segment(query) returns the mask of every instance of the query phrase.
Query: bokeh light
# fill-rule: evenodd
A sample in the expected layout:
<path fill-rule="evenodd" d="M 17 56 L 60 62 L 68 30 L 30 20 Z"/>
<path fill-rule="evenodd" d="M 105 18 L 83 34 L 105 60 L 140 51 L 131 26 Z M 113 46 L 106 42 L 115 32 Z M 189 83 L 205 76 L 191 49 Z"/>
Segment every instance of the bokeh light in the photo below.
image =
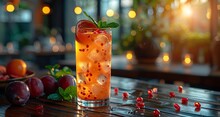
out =
<path fill-rule="evenodd" d="M 184 7 L 183 5 L 182 11 L 183 15 L 187 17 L 190 17 L 192 15 L 192 11 L 191 6 L 187 5 L 185 5 Z"/>
<path fill-rule="evenodd" d="M 44 6 L 42 9 L 42 13 L 46 15 L 50 13 L 51 11 L 51 10 L 49 6 Z"/>
<path fill-rule="evenodd" d="M 135 18 L 136 16 L 136 12 L 134 10 L 130 10 L 128 13 L 129 18 Z"/>
<path fill-rule="evenodd" d="M 126 54 L 127 61 L 128 60 L 132 60 L 133 58 L 133 53 L 130 51 L 129 50 Z"/>
<path fill-rule="evenodd" d="M 76 14 L 81 14 L 82 12 L 82 8 L 78 6 L 74 8 L 75 15 Z"/>
<path fill-rule="evenodd" d="M 110 17 L 114 16 L 114 11 L 112 9 L 108 9 L 106 13 L 107 16 Z"/>
<path fill-rule="evenodd" d="M 15 6 L 12 4 L 10 3 L 6 5 L 6 11 L 9 12 L 13 12 L 15 10 Z"/>

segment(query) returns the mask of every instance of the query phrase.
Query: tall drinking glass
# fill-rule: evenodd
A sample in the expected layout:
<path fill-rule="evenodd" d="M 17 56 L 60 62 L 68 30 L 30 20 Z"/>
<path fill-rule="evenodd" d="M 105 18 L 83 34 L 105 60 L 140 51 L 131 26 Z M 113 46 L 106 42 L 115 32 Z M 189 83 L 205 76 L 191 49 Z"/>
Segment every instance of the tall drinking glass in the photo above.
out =
<path fill-rule="evenodd" d="M 77 86 L 77 99 L 78 103 L 80 106 L 89 107 L 96 107 L 105 106 L 109 105 L 110 91 L 111 66 L 111 58 L 112 38 L 112 34 L 111 29 L 87 28 L 80 28 L 76 37 L 75 45 L 76 47 L 76 64 Z"/>

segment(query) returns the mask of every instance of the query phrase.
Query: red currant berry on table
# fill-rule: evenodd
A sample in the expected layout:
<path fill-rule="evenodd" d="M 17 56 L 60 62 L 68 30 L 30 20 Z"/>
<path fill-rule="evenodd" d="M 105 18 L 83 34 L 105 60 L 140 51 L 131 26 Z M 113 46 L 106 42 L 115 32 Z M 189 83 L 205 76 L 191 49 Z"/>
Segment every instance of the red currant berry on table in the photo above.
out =
<path fill-rule="evenodd" d="M 145 105 L 144 102 L 137 102 L 136 105 L 136 107 L 140 109 L 143 108 L 144 108 Z"/>
<path fill-rule="evenodd" d="M 200 107 L 201 109 L 201 104 L 199 102 L 195 102 L 194 105 L 195 107 L 199 109 Z"/>
<path fill-rule="evenodd" d="M 175 93 L 174 92 L 170 92 L 169 94 L 170 98 L 171 98 L 175 97 Z"/>
<path fill-rule="evenodd" d="M 118 88 L 114 88 L 114 93 L 117 94 L 118 94 L 119 90 Z"/>
<path fill-rule="evenodd" d="M 129 96 L 128 92 L 123 92 L 122 97 L 124 98 L 128 98 L 128 94 Z"/>
<path fill-rule="evenodd" d="M 143 102 L 143 98 L 141 97 L 137 97 L 136 100 L 136 102 Z"/>
<path fill-rule="evenodd" d="M 173 105 L 176 110 L 176 111 L 180 111 L 180 107 L 177 103 L 173 103 L 175 104 Z"/>
<path fill-rule="evenodd" d="M 181 93 L 183 89 L 183 87 L 181 86 L 179 86 L 178 89 L 179 92 Z"/>
<path fill-rule="evenodd" d="M 153 112 L 153 116 L 155 117 L 159 117 L 160 115 L 160 111 L 157 109 L 156 108 Z"/>
<path fill-rule="evenodd" d="M 44 107 L 43 105 L 36 105 L 34 109 L 37 111 L 43 111 Z"/>
<path fill-rule="evenodd" d="M 182 98 L 182 104 L 187 104 L 188 102 L 188 98 Z"/>
<path fill-rule="evenodd" d="M 153 91 L 151 89 L 149 90 L 148 91 L 148 95 L 152 95 L 151 96 L 153 95 Z"/>

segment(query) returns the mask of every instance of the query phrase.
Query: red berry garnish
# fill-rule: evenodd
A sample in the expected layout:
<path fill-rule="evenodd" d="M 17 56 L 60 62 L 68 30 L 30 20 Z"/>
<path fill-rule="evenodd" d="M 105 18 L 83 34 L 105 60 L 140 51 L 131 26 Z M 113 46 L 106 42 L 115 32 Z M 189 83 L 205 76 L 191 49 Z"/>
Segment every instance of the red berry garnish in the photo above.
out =
<path fill-rule="evenodd" d="M 187 104 L 188 102 L 188 98 L 182 98 L 182 104 Z"/>
<path fill-rule="evenodd" d="M 179 92 L 181 93 L 183 89 L 183 87 L 181 86 L 179 86 L 178 89 Z"/>
<path fill-rule="evenodd" d="M 144 102 L 137 102 L 136 105 L 137 108 L 143 108 L 145 106 Z"/>
<path fill-rule="evenodd" d="M 152 90 L 150 88 L 148 91 L 148 95 L 151 95 L 152 94 Z"/>
<path fill-rule="evenodd" d="M 143 102 L 143 98 L 141 97 L 137 97 L 136 100 L 136 102 Z"/>
<path fill-rule="evenodd" d="M 201 109 L 201 104 L 199 102 L 195 102 L 194 105 L 195 107 L 199 109 L 200 107 Z"/>
<path fill-rule="evenodd" d="M 119 89 L 118 88 L 114 88 L 114 93 L 117 94 L 118 94 Z"/>
<path fill-rule="evenodd" d="M 176 111 L 180 111 L 180 107 L 177 103 L 173 103 L 175 104 L 173 105 L 176 110 Z"/>
<path fill-rule="evenodd" d="M 148 96 L 153 97 L 153 92 L 150 88 L 148 91 Z"/>
<path fill-rule="evenodd" d="M 156 108 L 153 112 L 153 116 L 155 117 L 159 117 L 160 115 L 160 111 L 157 109 Z"/>
<path fill-rule="evenodd" d="M 127 92 L 123 92 L 122 97 L 124 98 L 128 98 L 128 93 Z"/>
<path fill-rule="evenodd" d="M 198 112 L 202 109 L 200 108 L 195 108 L 195 111 Z"/>
<path fill-rule="evenodd" d="M 37 105 L 37 107 L 36 105 L 34 109 L 37 111 L 43 111 L 44 107 L 43 105 Z"/>
<path fill-rule="evenodd" d="M 153 95 L 148 95 L 148 99 L 152 99 L 153 97 Z"/>
<path fill-rule="evenodd" d="M 171 98 L 175 97 L 175 93 L 174 92 L 170 92 L 169 94 L 170 98 Z"/>

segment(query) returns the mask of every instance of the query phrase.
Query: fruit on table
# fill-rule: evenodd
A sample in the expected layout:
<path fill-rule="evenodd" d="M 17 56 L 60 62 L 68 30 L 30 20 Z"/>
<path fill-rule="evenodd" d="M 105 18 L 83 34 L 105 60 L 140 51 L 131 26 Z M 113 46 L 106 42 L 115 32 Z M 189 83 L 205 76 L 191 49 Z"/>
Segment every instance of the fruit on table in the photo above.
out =
<path fill-rule="evenodd" d="M 8 101 L 13 104 L 16 105 L 24 105 L 28 100 L 30 96 L 30 92 L 28 87 L 24 82 L 20 81 L 16 81 L 9 83 L 6 87 L 5 91 L 5 95 Z"/>
<path fill-rule="evenodd" d="M 72 86 L 76 86 L 75 79 L 74 81 L 75 78 L 71 75 L 64 75 L 64 76 L 60 78 L 58 82 L 58 86 L 64 89 L 64 91 L 67 87 Z"/>
<path fill-rule="evenodd" d="M 27 65 L 23 60 L 19 59 L 15 59 L 11 60 L 7 65 L 6 68 L 7 74 L 15 78 L 18 77 L 22 77 L 26 75 L 27 67 Z"/>
<path fill-rule="evenodd" d="M 28 79 L 27 79 L 25 83 L 28 85 L 30 92 L 31 97 L 34 97 L 32 98 L 42 96 L 44 92 L 44 86 L 42 82 L 39 78 L 35 77 L 33 77 Z"/>
<path fill-rule="evenodd" d="M 56 92 L 56 91 L 58 87 L 57 80 L 56 82 L 55 78 L 49 75 L 45 75 L 47 76 L 43 76 L 41 79 L 42 82 L 44 86 L 44 91 L 47 95 L 52 93 Z"/>

